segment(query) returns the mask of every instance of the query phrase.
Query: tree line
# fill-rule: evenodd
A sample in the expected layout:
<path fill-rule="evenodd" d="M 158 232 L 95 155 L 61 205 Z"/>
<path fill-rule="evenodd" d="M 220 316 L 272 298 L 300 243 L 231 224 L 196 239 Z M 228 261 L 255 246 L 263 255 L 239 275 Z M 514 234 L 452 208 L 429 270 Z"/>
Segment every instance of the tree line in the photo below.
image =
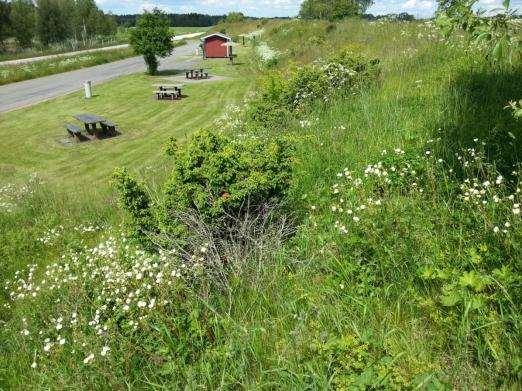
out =
<path fill-rule="evenodd" d="M 226 15 L 209 15 L 196 13 L 180 14 L 175 14 L 171 13 L 165 15 L 170 25 L 180 27 L 206 27 L 215 25 L 226 17 Z M 136 26 L 137 19 L 141 16 L 138 14 L 128 14 L 124 15 L 116 15 L 115 17 L 118 25 L 125 27 L 132 27 Z"/>
<path fill-rule="evenodd" d="M 337 20 L 352 16 L 361 15 L 373 4 L 373 0 L 304 0 L 301 6 L 299 16 L 303 19 L 318 19 Z"/>
<path fill-rule="evenodd" d="M 10 1 L 0 0 L 0 50 L 5 48 L 6 38 L 13 37 L 20 48 L 26 48 L 32 46 L 35 39 L 43 46 L 47 46 L 53 43 L 62 42 L 68 39 L 79 41 L 98 35 L 113 35 L 117 29 L 117 24 L 113 15 L 106 14 L 98 8 L 94 0 L 16 0 Z"/>

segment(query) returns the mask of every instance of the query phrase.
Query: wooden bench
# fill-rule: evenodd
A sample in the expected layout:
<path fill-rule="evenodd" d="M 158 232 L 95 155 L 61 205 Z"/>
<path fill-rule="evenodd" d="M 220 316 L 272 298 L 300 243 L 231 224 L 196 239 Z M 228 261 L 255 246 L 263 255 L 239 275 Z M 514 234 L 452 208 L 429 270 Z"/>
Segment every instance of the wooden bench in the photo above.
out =
<path fill-rule="evenodd" d="M 81 129 L 75 125 L 73 124 L 66 124 L 66 128 L 68 132 L 71 137 L 74 137 L 79 139 L 81 135 Z"/>
<path fill-rule="evenodd" d="M 116 132 L 116 124 L 108 120 L 104 120 L 100 122 L 102 128 L 104 132 L 108 132 L 107 131 L 112 134 Z"/>
<path fill-rule="evenodd" d="M 154 91 L 158 100 L 167 98 L 173 100 L 181 98 L 181 91 L 182 90 L 179 89 L 175 90 L 160 90 Z"/>

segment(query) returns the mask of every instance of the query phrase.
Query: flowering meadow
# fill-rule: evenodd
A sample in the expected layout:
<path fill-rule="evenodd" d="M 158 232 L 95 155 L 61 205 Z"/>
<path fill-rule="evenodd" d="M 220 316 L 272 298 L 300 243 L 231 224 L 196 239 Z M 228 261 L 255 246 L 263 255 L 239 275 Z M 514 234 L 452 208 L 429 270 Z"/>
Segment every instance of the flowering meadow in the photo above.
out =
<path fill-rule="evenodd" d="M 66 193 L 44 177 L 23 175 L 0 164 L 0 389 L 80 388 L 95 389 L 299 389 L 376 390 L 519 389 L 522 382 L 521 320 L 522 198 L 522 122 L 517 113 L 522 75 L 520 63 L 495 69 L 479 50 L 470 50 L 464 32 L 445 38 L 432 22 L 279 20 L 264 22 L 262 39 L 278 61 L 248 64 L 259 56 L 259 46 L 238 48 L 238 78 L 255 71 L 260 81 L 244 98 L 223 108 L 206 130 L 192 129 L 185 139 L 176 140 L 165 132 L 164 149 L 147 158 L 147 166 L 122 157 L 115 174 L 98 188 Z M 230 33 L 245 31 L 245 24 L 229 24 Z"/>

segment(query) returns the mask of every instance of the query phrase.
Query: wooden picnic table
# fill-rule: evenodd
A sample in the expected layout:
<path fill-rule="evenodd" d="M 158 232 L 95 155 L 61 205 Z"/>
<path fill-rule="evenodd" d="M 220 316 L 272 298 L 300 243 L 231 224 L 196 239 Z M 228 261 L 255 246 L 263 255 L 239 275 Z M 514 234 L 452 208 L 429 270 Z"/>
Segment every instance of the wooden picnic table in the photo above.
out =
<path fill-rule="evenodd" d="M 166 90 L 170 89 L 181 90 L 184 86 L 181 84 L 153 84 L 153 86 L 158 88 L 160 90 Z"/>
<path fill-rule="evenodd" d="M 74 118 L 83 123 L 87 132 L 90 133 L 96 130 L 96 127 L 97 123 L 102 123 L 106 119 L 100 116 L 88 113 L 84 113 L 82 114 L 77 114 L 73 116 Z"/>
<path fill-rule="evenodd" d="M 77 114 L 73 116 L 76 119 L 84 124 L 86 130 L 89 134 L 93 134 L 97 135 L 98 131 L 97 124 L 100 123 L 101 131 L 107 133 L 115 133 L 116 124 L 112 123 L 113 122 L 107 120 L 103 117 L 94 114 L 86 113 L 81 114 Z"/>
<path fill-rule="evenodd" d="M 186 71 L 186 78 L 189 79 L 199 79 L 208 78 L 208 72 L 204 72 L 204 69 L 202 68 L 198 69 L 192 69 L 188 71 Z"/>
<path fill-rule="evenodd" d="M 169 98 L 173 100 L 176 99 L 181 98 L 182 89 L 183 85 L 179 84 L 154 84 L 153 86 L 157 87 L 159 89 L 155 91 L 153 91 L 156 95 L 157 99 Z"/>

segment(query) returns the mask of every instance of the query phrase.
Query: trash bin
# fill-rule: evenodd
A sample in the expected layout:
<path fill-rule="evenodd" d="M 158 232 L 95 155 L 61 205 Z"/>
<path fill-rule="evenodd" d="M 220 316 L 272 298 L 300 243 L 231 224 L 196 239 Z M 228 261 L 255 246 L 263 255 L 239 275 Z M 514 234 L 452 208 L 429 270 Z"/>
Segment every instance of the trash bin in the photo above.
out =
<path fill-rule="evenodd" d="M 85 98 L 88 99 L 92 97 L 92 86 L 91 81 L 86 81 L 85 83 L 84 81 Z"/>

